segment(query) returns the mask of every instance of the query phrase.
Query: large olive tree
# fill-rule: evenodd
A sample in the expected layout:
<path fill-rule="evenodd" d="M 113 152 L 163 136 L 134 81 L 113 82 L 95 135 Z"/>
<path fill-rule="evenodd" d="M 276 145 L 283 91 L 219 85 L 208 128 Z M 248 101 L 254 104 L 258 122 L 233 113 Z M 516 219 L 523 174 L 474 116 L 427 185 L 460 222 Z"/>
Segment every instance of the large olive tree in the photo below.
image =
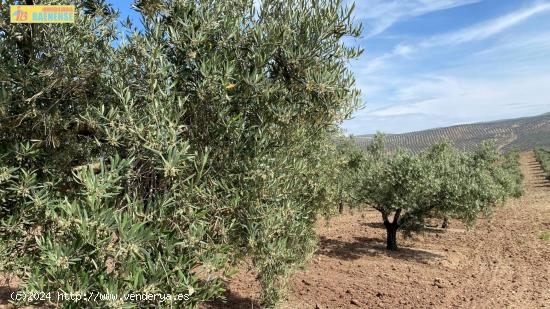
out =
<path fill-rule="evenodd" d="M 489 215 L 494 206 L 503 201 L 510 195 L 509 177 L 498 177 L 508 173 L 502 168 L 502 162 L 495 150 L 488 145 L 484 145 L 472 153 L 459 152 L 448 142 L 444 141 L 435 145 L 418 155 L 402 152 L 384 154 L 383 141 L 382 137 L 378 135 L 376 146 L 369 147 L 367 165 L 363 168 L 362 191 L 362 200 L 380 212 L 387 232 L 387 250 L 397 250 L 396 234 L 399 228 L 408 233 L 421 230 L 429 218 L 457 218 L 471 226 L 480 215 Z"/>
<path fill-rule="evenodd" d="M 224 271 L 249 256 L 263 288 L 262 301 L 267 307 L 281 299 L 285 278 L 315 250 L 314 224 L 318 215 L 334 205 L 334 190 L 330 166 L 334 154 L 333 131 L 358 105 L 358 94 L 346 62 L 361 52 L 342 44 L 343 36 L 358 35 L 361 29 L 352 25 L 351 11 L 336 0 L 274 0 L 182 1 L 138 1 L 135 8 L 142 14 L 144 30 L 116 33 L 116 13 L 101 1 L 76 2 L 80 13 L 75 25 L 9 25 L 8 6 L 2 6 L 0 29 L 0 74 L 1 78 L 0 133 L 0 253 L 7 262 L 2 270 L 21 276 L 23 289 L 91 293 L 185 293 L 191 297 L 187 301 L 169 301 L 183 308 L 221 295 Z M 114 308 L 159 305 L 158 301 L 127 302 L 106 300 L 97 305 Z M 80 307 L 84 304 L 65 301 L 63 307 Z"/>

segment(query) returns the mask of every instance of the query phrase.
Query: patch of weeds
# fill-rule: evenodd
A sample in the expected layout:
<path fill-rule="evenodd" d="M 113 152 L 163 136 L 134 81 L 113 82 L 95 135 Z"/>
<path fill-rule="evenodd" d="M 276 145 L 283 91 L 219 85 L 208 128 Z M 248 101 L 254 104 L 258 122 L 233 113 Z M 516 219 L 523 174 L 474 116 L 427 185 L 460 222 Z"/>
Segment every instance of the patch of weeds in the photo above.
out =
<path fill-rule="evenodd" d="M 546 241 L 550 241 L 550 230 L 547 230 L 542 232 L 541 233 L 539 236 L 539 239 Z"/>

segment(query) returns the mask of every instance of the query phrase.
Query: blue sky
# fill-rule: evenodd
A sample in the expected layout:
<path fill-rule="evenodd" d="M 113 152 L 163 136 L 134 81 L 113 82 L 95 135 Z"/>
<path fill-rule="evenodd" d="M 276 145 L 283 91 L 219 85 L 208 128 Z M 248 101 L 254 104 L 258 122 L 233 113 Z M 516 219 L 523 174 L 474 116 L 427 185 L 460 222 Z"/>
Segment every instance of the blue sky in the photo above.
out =
<path fill-rule="evenodd" d="M 376 132 L 399 133 L 457 124 L 534 115 L 550 112 L 550 0 L 356 0 L 355 20 L 364 24 L 364 32 L 361 38 L 349 42 L 362 46 L 366 51 L 361 57 L 350 64 L 362 92 L 364 107 L 343 124 L 344 129 L 351 134 L 363 134 Z M 132 19 L 137 21 L 140 17 L 129 9 L 131 1 L 111 1 L 124 18 L 129 14 Z"/>
<path fill-rule="evenodd" d="M 550 1 L 510 0 L 365 0 L 356 2 L 356 19 L 364 24 L 365 31 L 362 37 L 354 42 L 365 48 L 365 54 L 351 65 L 362 93 L 365 107 L 343 124 L 348 133 L 357 134 L 373 133 L 379 130 L 389 133 L 399 133 L 457 124 L 533 115 L 550 112 Z"/>

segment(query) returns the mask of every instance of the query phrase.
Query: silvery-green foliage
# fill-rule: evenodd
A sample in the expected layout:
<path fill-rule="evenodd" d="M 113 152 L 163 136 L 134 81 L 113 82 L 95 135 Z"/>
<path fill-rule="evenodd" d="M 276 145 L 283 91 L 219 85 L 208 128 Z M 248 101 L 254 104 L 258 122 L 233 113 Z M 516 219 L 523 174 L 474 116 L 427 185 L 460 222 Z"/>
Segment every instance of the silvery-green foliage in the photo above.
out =
<path fill-rule="evenodd" d="M 332 169 L 334 173 L 330 173 L 333 177 L 332 182 L 335 184 L 336 194 L 335 198 L 340 212 L 342 212 L 345 205 L 353 209 L 360 201 L 359 195 L 360 187 L 357 185 L 361 176 L 361 170 L 365 162 L 365 154 L 356 144 L 353 140 L 353 137 L 345 137 L 340 135 L 336 137 L 335 161 Z"/>
<path fill-rule="evenodd" d="M 352 23 L 350 12 L 337 0 L 262 1 L 258 7 L 250 0 L 210 1 L 137 1 L 136 7 L 143 17 L 144 30 L 116 34 L 116 14 L 100 1 L 76 2 L 81 13 L 75 25 L 8 25 L 8 5 L 1 8 L 0 41 L 1 92 L 0 121 L 0 216 L 0 254 L 8 261 L 1 269 L 21 277 L 23 290 L 114 293 L 191 293 L 191 300 L 177 305 L 184 308 L 220 295 L 223 276 L 239 261 L 249 256 L 263 288 L 262 302 L 269 307 L 282 298 L 287 276 L 315 251 L 314 225 L 319 214 L 332 210 L 338 193 L 334 181 L 335 151 L 332 137 L 337 125 L 358 106 L 358 93 L 346 62 L 361 52 L 345 46 L 340 39 L 361 33 Z M 106 301 L 97 305 L 116 308 L 149 305 Z M 81 307 L 79 303 L 63 302 L 64 307 Z"/>
<path fill-rule="evenodd" d="M 518 150 L 513 150 L 503 155 L 501 166 L 503 171 L 502 173 L 505 180 L 502 185 L 505 186 L 505 191 L 509 193 L 513 197 L 517 198 L 523 195 L 524 192 L 523 187 L 523 183 L 524 177 L 520 168 L 519 159 L 520 161 L 520 154 Z"/>
<path fill-rule="evenodd" d="M 408 233 L 422 229 L 429 218 L 440 217 L 460 219 L 471 227 L 480 215 L 489 216 L 496 205 L 503 202 L 510 196 L 516 196 L 521 190 L 521 174 L 518 167 L 517 155 L 500 156 L 491 144 L 484 144 L 471 153 L 460 152 L 447 141 L 442 141 L 416 156 L 405 152 L 390 153 L 382 156 L 379 149 L 383 149 L 383 141 L 374 144 L 382 144 L 368 152 L 368 160 L 363 171 L 361 187 L 363 201 L 381 212 L 385 225 L 395 229 L 399 228 Z M 395 244 L 388 244 L 388 249 L 396 249 Z"/>
<path fill-rule="evenodd" d="M 547 176 L 546 178 L 550 180 L 550 151 L 546 149 L 542 148 L 536 148 L 534 152 L 537 160 L 546 174 Z"/>

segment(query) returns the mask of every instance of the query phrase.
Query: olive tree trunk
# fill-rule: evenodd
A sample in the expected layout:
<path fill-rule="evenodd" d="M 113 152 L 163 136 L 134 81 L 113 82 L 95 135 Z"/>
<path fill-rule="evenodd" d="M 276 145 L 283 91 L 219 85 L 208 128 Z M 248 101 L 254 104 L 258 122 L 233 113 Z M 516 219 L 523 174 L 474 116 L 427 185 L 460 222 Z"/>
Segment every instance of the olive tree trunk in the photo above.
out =
<path fill-rule="evenodd" d="M 399 227 L 398 221 L 400 216 L 401 210 L 402 209 L 398 209 L 395 213 L 394 215 L 393 222 L 390 222 L 387 214 L 382 214 L 384 222 L 384 225 L 386 229 L 387 233 L 387 244 L 386 248 L 393 251 L 398 249 L 397 242 L 397 231 Z"/>
<path fill-rule="evenodd" d="M 386 248 L 393 251 L 398 249 L 397 244 L 397 240 L 396 235 L 397 237 L 397 231 L 398 227 L 397 224 L 387 221 L 383 223 L 386 228 L 387 234 L 387 244 Z"/>
<path fill-rule="evenodd" d="M 449 227 L 449 219 L 446 217 L 444 217 L 441 227 L 441 228 L 445 229 Z"/>

